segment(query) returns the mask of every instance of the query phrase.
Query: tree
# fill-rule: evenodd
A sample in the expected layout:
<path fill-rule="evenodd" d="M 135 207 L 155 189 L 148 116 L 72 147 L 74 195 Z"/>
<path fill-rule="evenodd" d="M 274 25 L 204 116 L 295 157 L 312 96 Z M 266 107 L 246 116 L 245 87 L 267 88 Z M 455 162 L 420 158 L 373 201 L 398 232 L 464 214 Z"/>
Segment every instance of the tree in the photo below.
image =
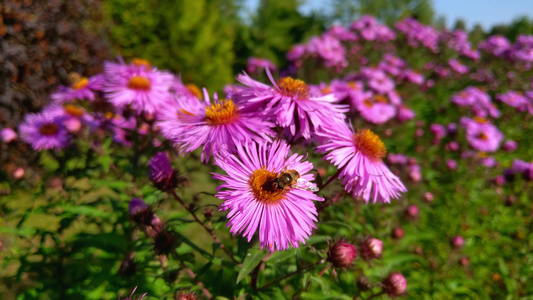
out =
<path fill-rule="evenodd" d="M 232 66 L 234 60 L 233 43 L 235 36 L 235 25 L 238 21 L 237 8 L 233 0 L 197 0 L 193 1 L 183 0 L 140 1 L 135 0 L 107 0 L 105 10 L 109 16 L 111 24 L 109 31 L 116 52 L 128 59 L 139 57 L 150 60 L 156 66 L 182 74 L 184 82 L 192 82 L 198 85 L 218 89 L 233 79 Z"/>
<path fill-rule="evenodd" d="M 460 19 L 457 19 L 454 26 L 453 25 L 453 29 L 457 30 L 461 30 L 465 31 L 466 29 L 466 21 L 464 19 L 458 18 Z"/>
<path fill-rule="evenodd" d="M 477 45 L 480 41 L 484 40 L 485 36 L 485 33 L 483 29 L 479 23 L 477 23 L 472 30 L 469 35 L 469 38 L 473 45 Z"/>
<path fill-rule="evenodd" d="M 397 21 L 406 17 L 413 17 L 422 23 L 426 24 L 430 24 L 433 22 L 434 14 L 433 4 L 431 0 L 357 0 L 353 1 L 347 0 L 335 0 L 334 3 L 335 7 L 333 17 L 333 19 L 339 20 L 346 24 L 351 22 L 355 18 L 367 14 L 372 15 L 376 17 L 387 24 L 392 25 Z"/>

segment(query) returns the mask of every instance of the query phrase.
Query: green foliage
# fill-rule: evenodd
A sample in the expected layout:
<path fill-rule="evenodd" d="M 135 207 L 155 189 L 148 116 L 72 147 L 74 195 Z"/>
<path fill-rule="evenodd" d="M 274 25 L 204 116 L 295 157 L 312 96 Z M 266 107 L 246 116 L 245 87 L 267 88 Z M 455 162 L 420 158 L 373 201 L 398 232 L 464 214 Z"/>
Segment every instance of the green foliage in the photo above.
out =
<path fill-rule="evenodd" d="M 220 89 L 225 84 L 232 81 L 233 77 L 232 67 L 235 57 L 233 50 L 233 42 L 236 36 L 235 25 L 237 18 L 237 10 L 232 0 L 218 0 L 214 1 L 202 0 L 195 1 L 177 0 L 146 1 L 126 0 L 105 0 L 105 10 L 109 17 L 109 27 L 110 37 L 116 51 L 127 59 L 138 57 L 147 59 L 162 69 L 166 69 L 182 74 L 182 80 L 186 83 L 200 83 L 211 88 Z"/>
<path fill-rule="evenodd" d="M 432 0 L 334 0 L 334 10 L 333 19 L 341 21 L 344 24 L 348 24 L 362 15 L 366 14 L 375 16 L 380 20 L 390 25 L 401 19 L 408 17 L 413 17 L 417 19 L 422 23 L 427 24 L 432 24 L 434 17 L 434 12 Z"/>

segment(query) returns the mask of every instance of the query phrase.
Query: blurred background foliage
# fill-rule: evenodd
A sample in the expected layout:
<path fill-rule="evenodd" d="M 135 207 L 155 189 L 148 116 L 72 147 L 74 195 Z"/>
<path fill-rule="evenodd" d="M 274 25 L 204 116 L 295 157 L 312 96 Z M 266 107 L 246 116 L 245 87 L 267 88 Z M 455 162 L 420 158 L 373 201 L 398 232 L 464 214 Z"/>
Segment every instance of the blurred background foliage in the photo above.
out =
<path fill-rule="evenodd" d="M 48 94 L 60 84 L 68 84 L 68 73 L 75 72 L 90 76 L 99 72 L 103 61 L 120 55 L 127 59 L 138 57 L 148 59 L 161 68 L 182 74 L 183 81 L 219 90 L 245 68 L 247 57 L 265 57 L 282 67 L 286 64 L 285 54 L 292 45 L 306 41 L 310 36 L 319 34 L 328 26 L 335 23 L 347 24 L 364 14 L 371 14 L 389 25 L 402 18 L 409 16 L 417 18 L 420 22 L 442 28 L 445 23 L 445 17 L 437 17 L 431 0 L 331 0 L 329 10 L 301 13 L 305 1 L 291 0 L 260 0 L 257 11 L 249 11 L 244 0 L 159 0 L 155 1 L 121 0 L 56 0 L 52 1 L 8 0 L 0 4 L 1 17 L 0 22 L 0 62 L 4 66 L 0 71 L 0 125 L 16 125 L 24 113 L 37 110 L 48 102 Z M 471 39 L 475 43 L 491 34 L 502 34 L 513 41 L 520 33 L 533 34 L 533 21 L 526 17 L 521 17 L 508 24 L 497 25 L 485 32 L 478 24 L 471 31 Z M 465 20 L 458 20 L 452 28 L 465 29 Z"/>

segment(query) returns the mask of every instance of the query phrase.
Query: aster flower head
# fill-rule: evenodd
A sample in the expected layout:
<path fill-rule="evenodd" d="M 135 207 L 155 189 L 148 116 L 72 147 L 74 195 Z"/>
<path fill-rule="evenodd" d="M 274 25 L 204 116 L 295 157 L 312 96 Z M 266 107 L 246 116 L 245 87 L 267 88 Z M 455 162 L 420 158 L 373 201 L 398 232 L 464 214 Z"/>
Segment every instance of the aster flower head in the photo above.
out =
<path fill-rule="evenodd" d="M 181 153 L 185 154 L 193 151 L 203 145 L 202 161 L 207 162 L 211 156 L 216 154 L 223 148 L 233 153 L 236 149 L 236 144 L 245 143 L 252 141 L 260 142 L 265 141 L 270 141 L 274 133 L 271 128 L 274 124 L 265 120 L 257 113 L 253 111 L 244 111 L 239 104 L 230 99 L 219 99 L 215 93 L 212 103 L 206 89 L 204 89 L 204 101 L 199 101 L 194 98 L 183 98 L 171 108 L 163 112 L 158 124 L 163 135 L 168 139 L 175 143 Z"/>
<path fill-rule="evenodd" d="M 381 124 L 385 123 L 393 118 L 396 114 L 396 107 L 390 104 L 386 96 L 380 95 L 375 95 L 366 98 L 362 101 L 355 104 L 355 106 L 363 118 L 368 121 L 375 124 Z"/>
<path fill-rule="evenodd" d="M 384 144 L 378 136 L 371 131 L 367 129 L 360 130 L 354 133 L 352 128 L 346 124 L 342 123 L 338 123 L 319 134 L 325 138 L 325 143 L 317 147 L 317 151 L 321 153 L 327 153 L 325 159 L 332 163 L 341 170 L 338 178 L 343 178 L 343 182 L 346 191 L 356 197 L 362 197 L 367 203 L 372 199 L 373 203 L 379 202 L 390 203 L 391 198 L 398 199 L 402 192 L 408 191 L 398 177 L 391 172 L 382 160 L 386 154 L 386 149 Z"/>
<path fill-rule="evenodd" d="M 337 268 L 345 268 L 350 266 L 353 262 L 357 255 L 357 251 L 354 245 L 345 242 L 343 238 L 342 240 L 337 241 L 329 247 L 328 252 L 328 256 L 327 260 L 332 263 L 333 266 Z"/>
<path fill-rule="evenodd" d="M 290 245 L 297 248 L 300 242 L 305 243 L 315 226 L 317 212 L 313 201 L 323 201 L 324 199 L 315 195 L 312 191 L 317 189 L 313 183 L 314 175 L 309 173 L 313 167 L 312 163 L 303 161 L 303 156 L 296 154 L 291 155 L 289 146 L 284 141 L 276 141 L 272 143 L 252 143 L 245 145 L 237 145 L 237 150 L 235 154 L 223 152 L 215 157 L 215 164 L 224 170 L 228 175 L 214 174 L 214 178 L 225 182 L 218 188 L 217 197 L 224 200 L 219 209 L 225 211 L 229 210 L 227 227 L 231 227 L 230 233 L 234 234 L 241 234 L 250 241 L 258 229 L 259 239 L 262 248 L 266 247 L 270 251 L 288 249 Z M 279 188 L 277 177 L 285 176 L 285 172 L 293 174 L 291 182 L 283 188 Z"/>
<path fill-rule="evenodd" d="M 268 77 L 273 85 L 273 88 L 262 83 L 255 81 L 246 74 L 240 75 L 237 78 L 245 87 L 235 93 L 234 98 L 238 103 L 243 105 L 245 111 L 263 111 L 263 115 L 267 118 L 271 118 L 275 120 L 276 124 L 283 128 L 287 128 L 291 135 L 298 138 L 310 139 L 313 133 L 319 128 L 326 125 L 333 119 L 345 119 L 344 113 L 348 111 L 347 106 L 335 104 L 338 100 L 333 93 L 317 97 L 311 96 L 309 87 L 304 81 L 288 77 L 282 77 L 277 83 L 268 69 L 266 69 Z"/>
<path fill-rule="evenodd" d="M 174 81 L 174 77 L 169 73 L 159 71 L 154 68 L 148 68 L 143 64 L 138 66 L 118 65 L 112 64 L 105 64 L 106 83 L 103 89 L 106 96 L 113 105 L 119 108 L 125 107 L 129 105 L 139 113 L 144 113 L 153 114 L 164 107 L 171 101 L 172 97 L 170 93 L 170 88 Z"/>
<path fill-rule="evenodd" d="M 499 147 L 504 138 L 503 133 L 493 124 L 489 123 L 487 119 L 481 118 L 470 119 L 465 117 L 461 118 L 461 123 L 466 129 L 466 137 L 471 146 L 476 150 L 484 152 L 492 152 L 497 151 Z"/>
<path fill-rule="evenodd" d="M 23 122 L 19 127 L 22 139 L 31 145 L 33 149 L 37 150 L 54 149 L 58 150 L 67 146 L 70 139 L 70 137 L 63 123 L 63 118 L 44 113 L 38 114 L 30 114 L 26 115 Z"/>
<path fill-rule="evenodd" d="M 51 97 L 56 103 L 60 103 L 69 102 L 77 99 L 80 100 L 85 100 L 94 101 L 96 97 L 96 92 L 102 89 L 105 79 L 102 74 L 98 74 L 89 78 L 77 76 L 73 76 L 72 80 L 72 84 L 68 87 L 62 86 L 59 87 L 57 92 L 53 93 Z"/>

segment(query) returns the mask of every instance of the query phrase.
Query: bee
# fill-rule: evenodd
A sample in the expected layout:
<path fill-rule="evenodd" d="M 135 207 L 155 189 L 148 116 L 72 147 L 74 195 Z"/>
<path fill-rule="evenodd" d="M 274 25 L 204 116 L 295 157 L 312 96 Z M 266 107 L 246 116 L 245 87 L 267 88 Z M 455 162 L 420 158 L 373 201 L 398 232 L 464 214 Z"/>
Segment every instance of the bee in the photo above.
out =
<path fill-rule="evenodd" d="M 295 170 L 288 170 L 281 172 L 272 180 L 271 187 L 274 192 L 280 193 L 288 189 L 293 188 L 315 192 L 319 192 L 319 189 L 311 183 L 304 179 L 300 178 L 300 174 Z"/>

